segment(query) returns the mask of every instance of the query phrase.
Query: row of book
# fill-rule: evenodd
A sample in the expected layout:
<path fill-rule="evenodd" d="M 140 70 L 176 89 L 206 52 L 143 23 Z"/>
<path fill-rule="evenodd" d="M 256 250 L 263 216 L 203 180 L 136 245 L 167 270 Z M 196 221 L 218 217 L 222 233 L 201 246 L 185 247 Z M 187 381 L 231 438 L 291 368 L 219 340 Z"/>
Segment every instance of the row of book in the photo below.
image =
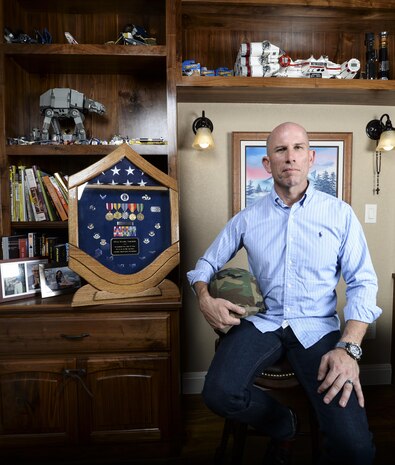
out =
<path fill-rule="evenodd" d="M 68 218 L 68 198 L 67 177 L 59 173 L 50 174 L 43 171 L 35 164 L 31 167 L 11 165 L 10 170 L 11 221 L 15 222 L 24 221 L 66 221 Z"/>
<path fill-rule="evenodd" d="M 50 236 L 44 233 L 33 232 L 29 232 L 26 234 L 7 236 L 2 236 L 2 256 L 3 260 L 14 259 L 18 258 L 20 259 L 36 257 L 37 258 L 48 258 L 50 262 L 62 264 L 68 262 L 68 245 L 60 236 Z"/>

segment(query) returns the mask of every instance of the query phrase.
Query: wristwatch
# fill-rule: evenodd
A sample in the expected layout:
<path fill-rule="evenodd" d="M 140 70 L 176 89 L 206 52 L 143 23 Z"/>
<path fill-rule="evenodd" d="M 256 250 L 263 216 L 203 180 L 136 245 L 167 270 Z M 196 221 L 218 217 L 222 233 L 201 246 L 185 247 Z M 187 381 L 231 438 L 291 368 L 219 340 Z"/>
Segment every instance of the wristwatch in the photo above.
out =
<path fill-rule="evenodd" d="M 358 344 L 350 342 L 345 342 L 341 341 L 336 344 L 335 348 L 341 348 L 345 350 L 352 358 L 358 361 L 360 361 L 360 360 L 362 356 L 362 350 L 360 346 Z"/>

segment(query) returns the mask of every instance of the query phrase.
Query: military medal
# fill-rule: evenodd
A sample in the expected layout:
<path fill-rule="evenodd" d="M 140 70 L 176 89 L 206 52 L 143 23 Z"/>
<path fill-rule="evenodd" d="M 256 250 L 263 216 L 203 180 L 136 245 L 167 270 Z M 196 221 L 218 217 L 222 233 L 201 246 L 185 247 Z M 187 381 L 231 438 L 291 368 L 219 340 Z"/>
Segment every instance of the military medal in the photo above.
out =
<path fill-rule="evenodd" d="M 131 203 L 130 205 L 129 203 L 129 208 L 131 212 L 129 216 L 129 219 L 132 221 L 136 220 L 136 216 L 134 212 L 136 207 L 136 204 L 135 203 Z"/>
<path fill-rule="evenodd" d="M 129 216 L 127 212 L 128 208 L 128 204 L 124 203 L 123 203 L 121 207 L 123 211 L 122 215 L 122 219 L 128 219 Z"/>
<path fill-rule="evenodd" d="M 119 211 L 119 210 L 121 206 L 121 204 L 120 203 L 116 203 L 115 205 L 114 203 L 114 209 L 115 207 L 116 211 L 114 214 L 114 218 L 118 220 L 119 219 L 121 219 L 122 215 Z"/>
<path fill-rule="evenodd" d="M 112 212 L 111 211 L 113 207 L 113 204 L 111 203 L 106 203 L 106 208 L 107 212 L 105 216 L 105 218 L 108 222 L 109 221 L 113 220 L 114 216 Z"/>
<path fill-rule="evenodd" d="M 143 210 L 144 204 L 140 203 L 142 204 L 137 204 L 137 209 L 138 213 L 137 216 L 137 220 L 142 221 L 144 218 L 144 216 L 142 212 Z"/>

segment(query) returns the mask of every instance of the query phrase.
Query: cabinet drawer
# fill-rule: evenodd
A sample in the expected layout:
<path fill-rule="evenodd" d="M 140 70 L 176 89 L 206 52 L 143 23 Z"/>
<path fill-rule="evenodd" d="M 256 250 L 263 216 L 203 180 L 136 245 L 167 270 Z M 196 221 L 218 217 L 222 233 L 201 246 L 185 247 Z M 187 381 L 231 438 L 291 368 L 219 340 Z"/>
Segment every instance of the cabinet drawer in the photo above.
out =
<path fill-rule="evenodd" d="M 56 317 L 52 316 L 3 318 L 0 321 L 0 352 L 4 354 L 29 353 L 33 352 L 52 353 L 66 352 L 70 353 L 98 351 L 161 351 L 170 349 L 170 314 L 166 312 L 159 312 L 154 314 L 112 315 L 98 315 L 94 317 L 60 315 Z"/>

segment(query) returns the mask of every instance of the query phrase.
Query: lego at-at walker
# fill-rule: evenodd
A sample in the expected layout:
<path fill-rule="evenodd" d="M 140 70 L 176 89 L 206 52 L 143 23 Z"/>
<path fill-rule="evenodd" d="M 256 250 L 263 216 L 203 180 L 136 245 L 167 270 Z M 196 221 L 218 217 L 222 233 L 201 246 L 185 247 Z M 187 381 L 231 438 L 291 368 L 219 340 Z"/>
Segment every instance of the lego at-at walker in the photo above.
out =
<path fill-rule="evenodd" d="M 106 109 L 101 103 L 88 98 L 82 93 L 69 88 L 54 88 L 48 90 L 40 96 L 40 108 L 41 112 L 44 116 L 43 124 L 41 134 L 39 137 L 42 141 L 51 141 L 62 142 L 62 137 L 59 119 L 73 118 L 75 125 L 74 133 L 72 137 L 72 141 L 82 143 L 86 142 L 86 133 L 83 122 L 84 120 L 84 113 L 90 112 L 97 113 L 101 115 L 105 113 Z M 52 127 L 54 134 L 50 139 L 49 128 Z"/>

